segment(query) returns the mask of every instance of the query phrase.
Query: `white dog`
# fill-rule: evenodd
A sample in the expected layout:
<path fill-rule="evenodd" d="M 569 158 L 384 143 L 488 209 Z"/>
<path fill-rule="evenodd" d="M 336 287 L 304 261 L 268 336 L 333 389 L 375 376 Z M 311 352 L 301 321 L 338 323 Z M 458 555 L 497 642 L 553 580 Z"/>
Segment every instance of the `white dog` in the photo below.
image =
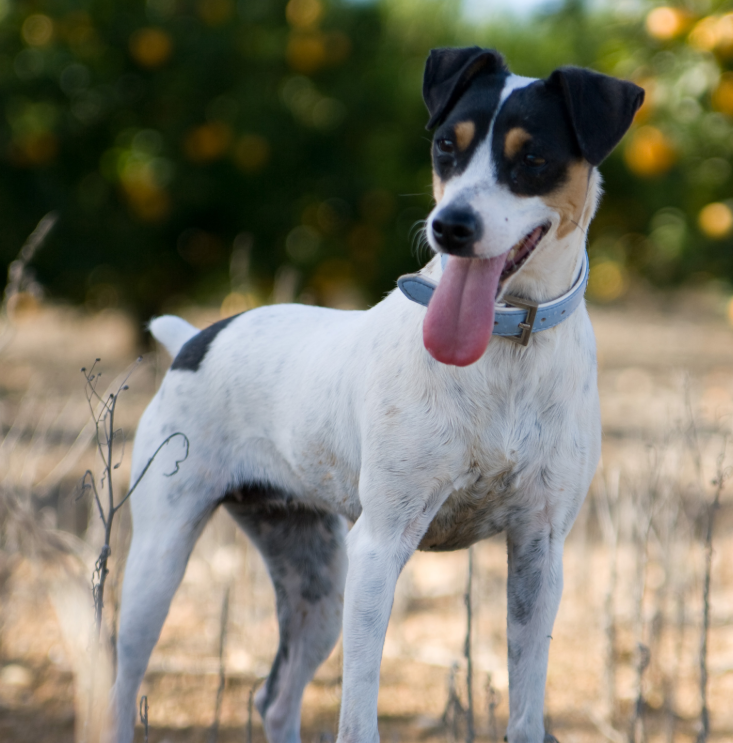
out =
<path fill-rule="evenodd" d="M 397 577 L 415 549 L 454 550 L 504 530 L 508 547 L 509 743 L 537 743 L 554 739 L 543 731 L 543 706 L 549 644 L 562 590 L 562 547 L 587 491 L 600 454 L 600 426 L 594 334 L 582 299 L 587 275 L 586 232 L 601 193 L 597 166 L 621 140 L 644 96 L 636 85 L 577 68 L 561 68 L 542 81 L 512 75 L 497 52 L 476 48 L 433 50 L 427 62 L 423 91 L 432 127 L 435 205 L 427 222 L 427 238 L 437 255 L 420 274 L 401 279 L 401 287 L 367 312 L 351 312 L 296 305 L 267 306 L 222 321 L 200 332 L 177 317 L 161 317 L 151 324 L 152 333 L 174 355 L 173 365 L 140 422 L 133 457 L 133 482 L 162 441 L 178 430 L 188 437 L 191 452 L 171 477 L 170 466 L 154 460 L 131 499 L 135 527 L 124 579 L 118 646 L 119 669 L 113 694 L 117 743 L 132 741 L 136 694 L 195 541 L 214 510 L 223 504 L 262 552 L 275 588 L 281 642 L 269 676 L 255 699 L 270 743 L 299 743 L 302 691 L 343 630 L 344 662 L 339 742 L 375 743 L 381 655 Z"/>

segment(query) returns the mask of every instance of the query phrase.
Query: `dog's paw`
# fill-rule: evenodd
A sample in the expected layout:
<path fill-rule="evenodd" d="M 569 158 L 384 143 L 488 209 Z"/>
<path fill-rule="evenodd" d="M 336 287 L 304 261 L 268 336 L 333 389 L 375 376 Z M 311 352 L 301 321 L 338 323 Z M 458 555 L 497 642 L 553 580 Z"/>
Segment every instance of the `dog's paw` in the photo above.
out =
<path fill-rule="evenodd" d="M 543 743 L 559 743 L 556 738 L 552 735 L 548 733 L 546 733 L 544 737 L 544 739 Z"/>

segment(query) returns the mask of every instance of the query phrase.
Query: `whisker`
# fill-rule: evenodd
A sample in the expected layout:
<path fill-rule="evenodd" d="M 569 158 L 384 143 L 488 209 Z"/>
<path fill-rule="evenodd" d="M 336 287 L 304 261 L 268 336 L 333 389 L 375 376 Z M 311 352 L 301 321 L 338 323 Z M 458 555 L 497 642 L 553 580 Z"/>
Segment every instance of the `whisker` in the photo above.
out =
<path fill-rule="evenodd" d="M 581 225 L 577 222 L 573 220 L 570 220 L 572 224 L 573 224 L 583 232 L 583 234 L 587 236 L 588 232 L 588 229 L 583 229 Z"/>
<path fill-rule="evenodd" d="M 417 220 L 412 226 L 409 231 L 409 236 L 411 247 L 411 254 L 417 258 L 422 239 L 421 236 L 425 227 L 426 220 Z"/>
<path fill-rule="evenodd" d="M 412 253 L 421 264 L 425 259 L 429 257 L 432 251 L 428 240 L 426 230 L 427 220 L 418 220 L 413 226 L 410 231 L 411 235 Z"/>

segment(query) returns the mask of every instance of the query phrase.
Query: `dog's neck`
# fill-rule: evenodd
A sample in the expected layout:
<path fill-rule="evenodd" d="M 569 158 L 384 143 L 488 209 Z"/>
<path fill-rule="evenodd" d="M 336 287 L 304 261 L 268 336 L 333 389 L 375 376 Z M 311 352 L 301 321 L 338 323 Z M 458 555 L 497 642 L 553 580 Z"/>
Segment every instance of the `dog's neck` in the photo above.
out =
<path fill-rule="evenodd" d="M 576 280 L 581 266 L 583 253 L 586 247 L 587 232 L 598 205 L 602 191 L 600 173 L 596 168 L 592 168 L 589 174 L 587 191 L 580 219 L 575 229 L 562 238 L 557 236 L 557 228 L 553 227 L 546 237 L 543 244 L 520 271 L 508 281 L 502 292 L 529 299 L 540 303 L 552 300 L 563 295 Z"/>
<path fill-rule="evenodd" d="M 553 300 L 565 294 L 578 277 L 582 262 L 582 257 L 586 242 L 585 230 L 577 229 L 563 240 L 548 240 L 526 266 L 503 287 L 498 299 L 499 302 L 506 293 L 541 303 Z"/>

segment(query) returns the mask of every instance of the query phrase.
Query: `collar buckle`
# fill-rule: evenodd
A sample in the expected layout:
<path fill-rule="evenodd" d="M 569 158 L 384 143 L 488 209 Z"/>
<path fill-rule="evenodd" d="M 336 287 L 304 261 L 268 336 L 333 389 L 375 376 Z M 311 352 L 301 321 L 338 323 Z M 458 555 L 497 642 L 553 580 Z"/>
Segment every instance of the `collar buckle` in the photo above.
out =
<path fill-rule="evenodd" d="M 533 330 L 539 304 L 531 300 L 520 298 L 513 295 L 504 295 L 502 301 L 508 305 L 528 311 L 524 322 L 518 323 L 518 327 L 522 329 L 520 335 L 508 335 L 503 337 L 524 347 L 528 346 Z"/>

